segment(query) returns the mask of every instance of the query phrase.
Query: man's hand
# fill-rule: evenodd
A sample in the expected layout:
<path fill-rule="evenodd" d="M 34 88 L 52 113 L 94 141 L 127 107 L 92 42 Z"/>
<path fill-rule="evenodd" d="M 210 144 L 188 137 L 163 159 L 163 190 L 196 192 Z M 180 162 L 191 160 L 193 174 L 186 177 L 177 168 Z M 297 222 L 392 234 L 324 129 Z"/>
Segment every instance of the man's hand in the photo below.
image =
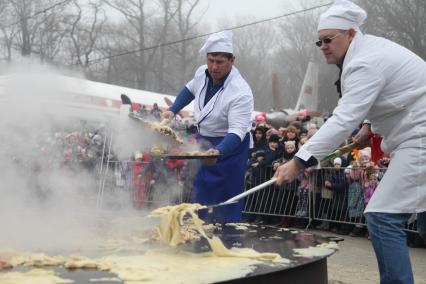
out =
<path fill-rule="evenodd" d="M 276 162 L 274 163 L 273 164 L 273 170 L 275 171 L 281 164 L 282 163 Z"/>
<path fill-rule="evenodd" d="M 163 125 L 166 125 L 170 123 L 170 121 L 174 118 L 175 114 L 171 111 L 164 111 L 166 112 L 162 112 L 161 116 L 161 120 L 162 119 L 160 123 Z"/>
<path fill-rule="evenodd" d="M 353 139 L 353 141 L 355 144 L 356 148 L 361 149 L 370 146 L 370 137 L 371 139 L 370 131 L 370 127 L 368 124 L 364 124 L 361 128 L 360 130 Z"/>
<path fill-rule="evenodd" d="M 207 159 L 204 159 L 201 161 L 203 165 L 205 165 L 209 166 L 214 165 L 217 161 L 219 159 L 215 158 L 211 158 Z M 216 149 L 210 149 L 205 152 L 206 155 L 220 155 L 220 151 Z"/>
<path fill-rule="evenodd" d="M 282 185 L 284 183 L 288 183 L 293 181 L 298 175 L 300 169 L 301 169 L 293 159 L 278 167 L 274 175 L 274 177 L 278 179 L 277 180 L 276 184 L 278 185 Z"/>

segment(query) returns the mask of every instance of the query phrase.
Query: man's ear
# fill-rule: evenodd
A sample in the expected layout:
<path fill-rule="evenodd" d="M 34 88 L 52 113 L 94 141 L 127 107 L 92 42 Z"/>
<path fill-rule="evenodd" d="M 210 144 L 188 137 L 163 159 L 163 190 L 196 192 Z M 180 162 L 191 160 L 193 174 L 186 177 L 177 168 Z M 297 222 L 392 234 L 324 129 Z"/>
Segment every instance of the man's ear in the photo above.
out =
<path fill-rule="evenodd" d="M 348 30 L 349 40 L 351 43 L 352 41 L 355 36 L 357 31 L 355 29 L 351 28 Z"/>

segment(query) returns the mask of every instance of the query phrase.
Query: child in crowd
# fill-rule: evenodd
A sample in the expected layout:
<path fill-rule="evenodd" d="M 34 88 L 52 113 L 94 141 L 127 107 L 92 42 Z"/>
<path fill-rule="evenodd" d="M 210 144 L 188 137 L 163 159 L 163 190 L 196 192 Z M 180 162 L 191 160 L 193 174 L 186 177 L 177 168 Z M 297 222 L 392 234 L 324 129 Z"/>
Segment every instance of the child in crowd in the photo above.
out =
<path fill-rule="evenodd" d="M 263 150 L 259 150 L 255 152 L 254 156 L 249 163 L 248 168 L 250 184 L 250 187 L 253 187 L 261 183 L 262 173 L 263 167 L 260 166 L 265 158 L 265 151 Z"/>
<path fill-rule="evenodd" d="M 299 129 L 292 125 L 290 125 L 287 129 L 285 136 L 283 138 L 284 143 L 288 141 L 294 141 L 295 143 L 296 149 L 296 153 L 298 149 L 299 148 L 297 148 L 299 144 Z"/>
<path fill-rule="evenodd" d="M 366 207 L 373 194 L 378 184 L 377 173 L 373 172 L 372 171 L 369 175 L 368 182 L 367 180 L 364 184 L 364 201 Z"/>
<path fill-rule="evenodd" d="M 251 158 L 256 152 L 256 151 L 263 150 L 267 147 L 267 142 L 266 138 L 265 129 L 262 127 L 256 127 L 254 131 L 253 140 L 253 148 L 250 150 L 251 154 Z"/>
<path fill-rule="evenodd" d="M 363 222 L 363 212 L 365 208 L 364 203 L 361 182 L 361 166 L 358 160 L 354 160 L 347 168 L 345 172 L 346 174 L 347 181 L 349 185 L 348 190 L 348 208 L 349 218 L 351 222 L 357 223 L 350 234 L 350 236 L 359 236 L 363 235 L 364 227 L 359 224 Z"/>
<path fill-rule="evenodd" d="M 283 140 L 285 137 L 287 132 L 287 128 L 283 127 L 279 127 L 278 132 L 279 132 L 280 142 L 281 143 L 283 144 L 284 140 Z"/>
<path fill-rule="evenodd" d="M 296 152 L 296 148 L 295 141 L 288 141 L 284 142 L 284 152 L 281 158 L 273 163 L 273 170 L 275 171 L 277 167 L 293 158 Z"/>

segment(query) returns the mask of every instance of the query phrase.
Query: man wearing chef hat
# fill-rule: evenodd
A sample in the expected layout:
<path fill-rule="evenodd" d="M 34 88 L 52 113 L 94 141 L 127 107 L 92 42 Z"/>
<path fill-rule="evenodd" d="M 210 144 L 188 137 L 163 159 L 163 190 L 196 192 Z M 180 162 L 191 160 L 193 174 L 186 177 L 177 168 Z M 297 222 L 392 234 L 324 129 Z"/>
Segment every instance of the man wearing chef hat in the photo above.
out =
<path fill-rule="evenodd" d="M 244 178 L 250 141 L 251 117 L 253 109 L 253 96 L 250 87 L 234 66 L 235 57 L 233 54 L 232 31 L 222 31 L 209 36 L 199 52 L 207 54 L 207 64 L 198 68 L 193 79 L 187 83 L 167 112 L 163 113 L 163 118 L 170 119 L 184 107 L 194 100 L 194 114 L 198 132 L 198 142 L 211 154 L 221 155 L 219 159 L 211 161 L 207 164 L 201 165 L 194 179 L 193 197 L 192 201 L 205 205 L 217 204 L 243 192 L 244 188 Z M 212 214 L 198 213 L 207 221 L 224 223 L 241 221 L 243 203 L 241 201 L 235 204 L 215 208 Z"/>
<path fill-rule="evenodd" d="M 422 237 L 426 238 L 426 77 L 426 62 L 407 49 L 384 38 L 363 34 L 360 28 L 367 16 L 366 12 L 358 6 L 347 0 L 338 0 L 325 12 L 320 16 L 318 28 L 318 40 L 315 44 L 320 48 L 328 64 L 335 64 L 341 69 L 340 76 L 341 98 L 331 117 L 308 142 L 302 146 L 292 161 L 279 167 L 275 175 L 279 184 L 293 180 L 301 168 L 314 165 L 335 148 L 361 123 L 366 119 L 370 120 L 372 130 L 384 137 L 381 146 L 382 150 L 391 155 L 391 161 L 388 169 L 371 199 L 365 211 L 369 231 L 378 262 L 380 273 L 381 283 L 413 283 L 413 278 L 404 229 L 404 225 L 412 213 L 417 213 L 417 221 L 418 229 Z M 365 124 L 354 140 L 360 146 L 367 145 L 369 125 Z"/>

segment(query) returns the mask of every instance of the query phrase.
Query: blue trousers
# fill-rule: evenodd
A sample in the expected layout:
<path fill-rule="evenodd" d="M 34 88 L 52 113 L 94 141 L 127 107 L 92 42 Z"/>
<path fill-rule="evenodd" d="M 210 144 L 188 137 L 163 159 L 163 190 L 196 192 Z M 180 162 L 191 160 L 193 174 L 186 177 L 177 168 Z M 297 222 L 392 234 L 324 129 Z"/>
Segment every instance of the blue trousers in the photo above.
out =
<path fill-rule="evenodd" d="M 378 263 L 380 275 L 380 284 L 409 284 L 414 283 L 407 242 L 406 234 L 404 230 L 406 222 L 412 214 L 404 214 L 382 213 L 371 212 L 366 214 L 367 218 L 367 223 L 369 232 Z M 425 238 L 426 228 L 426 212 L 418 214 L 417 218 L 419 231 L 422 237 Z"/>

